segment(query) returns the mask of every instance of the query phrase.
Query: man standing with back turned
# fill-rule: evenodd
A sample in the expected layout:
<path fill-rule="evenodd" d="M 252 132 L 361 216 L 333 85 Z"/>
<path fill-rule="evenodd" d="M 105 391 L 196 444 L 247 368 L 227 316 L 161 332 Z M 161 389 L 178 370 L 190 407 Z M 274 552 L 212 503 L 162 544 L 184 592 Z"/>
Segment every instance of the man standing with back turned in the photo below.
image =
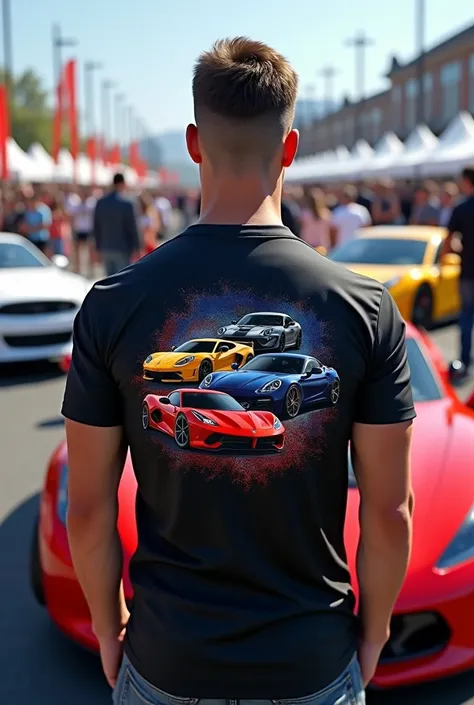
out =
<path fill-rule="evenodd" d="M 94 236 L 95 246 L 104 266 L 107 277 L 111 276 L 127 266 L 139 256 L 140 244 L 139 235 L 133 206 L 131 202 L 122 196 L 126 186 L 123 174 L 118 173 L 114 175 L 112 191 L 97 202 L 94 213 Z"/>
<path fill-rule="evenodd" d="M 282 225 L 280 206 L 284 170 L 294 161 L 299 136 L 292 128 L 297 88 L 297 74 L 280 54 L 260 42 L 239 38 L 221 41 L 199 58 L 194 71 L 193 90 L 196 124 L 187 128 L 188 151 L 201 170 L 202 204 L 200 221 L 137 263 L 93 287 L 76 319 L 74 353 L 64 401 L 70 462 L 68 528 L 73 561 L 91 611 L 105 672 L 117 704 L 191 705 L 199 702 L 260 700 L 325 705 L 364 704 L 364 686 L 372 678 L 381 651 L 389 635 L 390 616 L 405 575 L 410 550 L 412 499 L 409 466 L 410 425 L 414 416 L 402 321 L 390 295 L 379 283 L 357 275 L 322 257 Z M 117 490 L 128 446 L 138 483 L 136 511 L 138 547 L 129 567 L 134 599 L 129 615 L 122 585 L 122 551 L 117 530 Z M 343 540 L 347 492 L 349 440 L 361 496 L 358 571 L 361 601 L 356 617 Z"/>

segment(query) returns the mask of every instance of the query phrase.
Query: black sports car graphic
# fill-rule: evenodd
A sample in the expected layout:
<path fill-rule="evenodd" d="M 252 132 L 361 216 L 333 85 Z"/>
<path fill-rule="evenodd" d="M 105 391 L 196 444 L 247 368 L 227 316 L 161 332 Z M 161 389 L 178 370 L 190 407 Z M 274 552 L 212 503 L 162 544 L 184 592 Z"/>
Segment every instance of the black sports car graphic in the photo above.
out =
<path fill-rule="evenodd" d="M 255 354 L 270 352 L 283 352 L 288 349 L 300 350 L 302 342 L 302 330 L 300 325 L 289 316 L 281 313 L 265 312 L 259 312 L 246 315 L 240 319 L 218 329 L 218 336 L 224 336 L 228 340 L 237 341 L 253 347 Z"/>

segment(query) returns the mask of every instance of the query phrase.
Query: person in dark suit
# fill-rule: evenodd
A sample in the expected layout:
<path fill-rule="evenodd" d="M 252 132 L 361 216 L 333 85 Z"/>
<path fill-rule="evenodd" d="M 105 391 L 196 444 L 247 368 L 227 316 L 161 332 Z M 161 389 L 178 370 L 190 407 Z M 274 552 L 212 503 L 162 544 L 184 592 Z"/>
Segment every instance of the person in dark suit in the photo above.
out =
<path fill-rule="evenodd" d="M 111 276 L 127 266 L 133 261 L 139 257 L 141 248 L 140 239 L 133 204 L 122 195 L 126 187 L 123 173 L 114 174 L 112 191 L 97 202 L 94 213 L 94 238 L 96 251 L 104 267 L 107 276 Z"/>

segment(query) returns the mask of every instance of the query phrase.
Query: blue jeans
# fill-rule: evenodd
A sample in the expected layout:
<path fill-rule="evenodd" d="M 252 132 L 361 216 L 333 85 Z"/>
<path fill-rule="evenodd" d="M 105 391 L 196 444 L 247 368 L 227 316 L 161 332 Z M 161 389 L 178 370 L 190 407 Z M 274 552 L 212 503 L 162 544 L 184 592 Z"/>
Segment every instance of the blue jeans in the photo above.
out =
<path fill-rule="evenodd" d="M 106 274 L 106 276 L 111 276 L 115 274 L 126 267 L 130 264 L 130 255 L 120 251 L 105 251 L 100 253 L 102 258 Z"/>
<path fill-rule="evenodd" d="M 321 691 L 313 695 L 300 698 L 273 700 L 223 700 L 201 699 L 197 697 L 181 697 L 168 694 L 151 685 L 140 676 L 130 663 L 126 656 L 124 657 L 116 686 L 113 693 L 113 705 L 260 705 L 365 705 L 365 695 L 359 665 L 355 656 L 341 676 Z"/>
<path fill-rule="evenodd" d="M 459 319 L 460 337 L 461 353 L 460 358 L 463 363 L 468 369 L 472 362 L 471 352 L 472 348 L 472 337 L 474 325 L 474 280 L 468 279 L 460 279 L 461 311 Z"/>

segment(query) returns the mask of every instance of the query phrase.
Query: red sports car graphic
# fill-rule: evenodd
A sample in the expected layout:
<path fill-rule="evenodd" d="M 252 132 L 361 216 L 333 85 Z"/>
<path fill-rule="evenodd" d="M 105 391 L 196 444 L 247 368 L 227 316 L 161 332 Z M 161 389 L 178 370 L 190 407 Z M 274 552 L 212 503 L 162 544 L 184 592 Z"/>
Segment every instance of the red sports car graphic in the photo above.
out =
<path fill-rule="evenodd" d="M 474 454 L 474 394 L 466 403 L 462 403 L 449 383 L 446 365 L 429 338 L 407 325 L 408 354 L 417 415 L 413 430 L 412 468 L 415 497 L 414 529 L 412 556 L 406 579 L 393 614 L 390 636 L 372 684 L 381 689 L 406 685 L 449 676 L 474 667 L 474 477 L 472 461 Z M 89 610 L 75 573 L 69 549 L 66 529 L 68 462 L 66 442 L 62 442 L 53 454 L 45 474 L 38 519 L 34 528 L 31 556 L 31 583 L 38 601 L 45 605 L 52 620 L 70 639 L 97 652 L 98 644 L 93 632 Z M 137 546 L 135 510 L 137 483 L 129 454 L 126 461 L 118 493 L 119 507 L 118 527 L 124 555 L 123 581 L 127 601 L 134 599 L 129 573 L 129 564 Z M 345 530 L 345 541 L 351 571 L 355 579 L 355 560 L 359 531 L 359 492 L 352 481 L 349 492 Z M 193 407 L 195 411 L 210 416 L 210 411 Z"/>
<path fill-rule="evenodd" d="M 167 396 L 147 395 L 144 400 L 142 410 L 142 425 L 145 430 L 154 429 L 174 438 L 176 445 L 182 449 L 195 449 L 211 451 L 258 452 L 280 452 L 284 447 L 285 427 L 273 413 L 266 411 L 247 411 L 230 395 L 220 392 L 197 389 L 182 389 L 173 391 Z"/>

